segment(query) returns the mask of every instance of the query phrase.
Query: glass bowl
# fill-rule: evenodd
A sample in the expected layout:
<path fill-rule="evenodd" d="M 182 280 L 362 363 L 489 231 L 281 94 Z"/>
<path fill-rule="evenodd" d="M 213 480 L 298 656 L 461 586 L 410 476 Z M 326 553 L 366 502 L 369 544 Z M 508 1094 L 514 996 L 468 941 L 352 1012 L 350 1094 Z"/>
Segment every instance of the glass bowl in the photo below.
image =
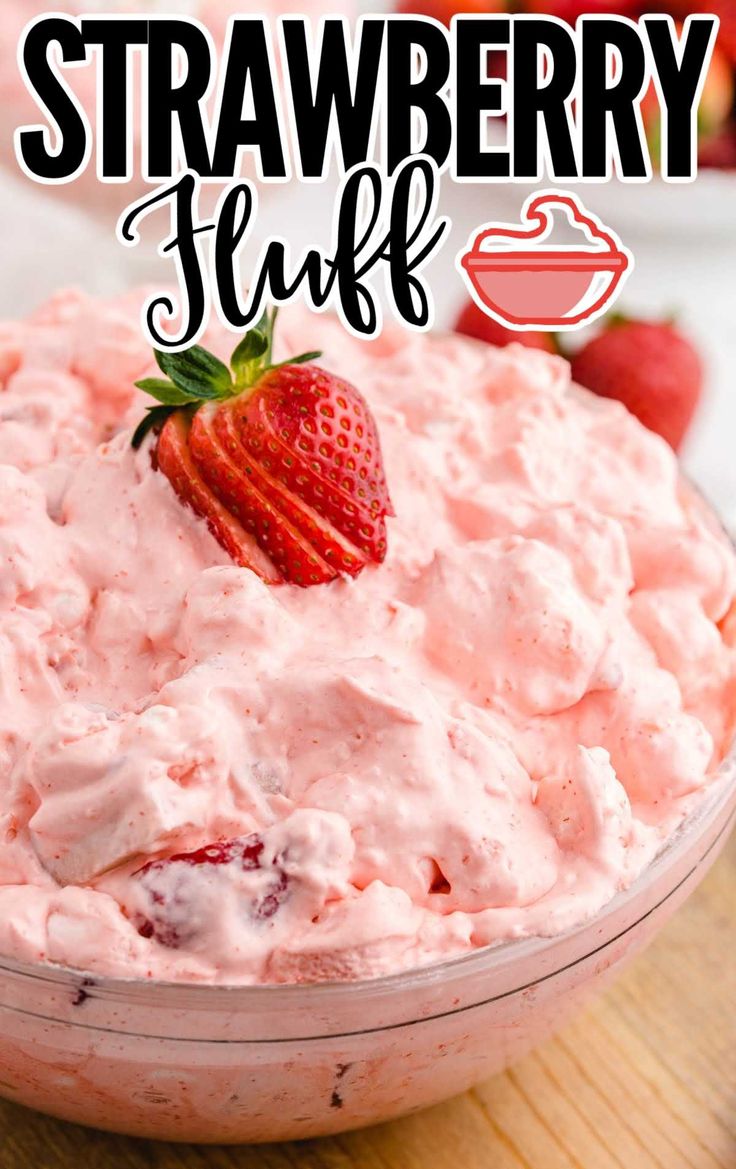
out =
<path fill-rule="evenodd" d="M 564 1023 L 595 992 L 600 990 L 644 947 L 703 878 L 721 849 L 736 813 L 736 751 L 725 762 L 697 806 L 641 877 L 585 924 L 567 934 L 505 942 L 444 963 L 370 981 L 308 985 L 245 987 L 203 986 L 92 978 L 68 970 L 0 961 L 0 1095 L 70 1121 L 137 1136 L 203 1143 L 261 1142 L 314 1137 L 393 1118 L 443 1100 L 506 1068 Z"/>

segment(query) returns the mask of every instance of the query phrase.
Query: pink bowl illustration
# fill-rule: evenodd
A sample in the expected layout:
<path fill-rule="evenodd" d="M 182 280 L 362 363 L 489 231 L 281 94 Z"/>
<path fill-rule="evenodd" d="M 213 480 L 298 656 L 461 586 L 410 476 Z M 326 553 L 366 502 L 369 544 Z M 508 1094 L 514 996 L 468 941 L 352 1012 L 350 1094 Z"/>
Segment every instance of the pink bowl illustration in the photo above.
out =
<path fill-rule="evenodd" d="M 459 260 L 464 275 L 476 300 L 483 309 L 506 325 L 519 328 L 538 327 L 571 328 L 591 320 L 605 309 L 618 293 L 623 276 L 632 266 L 632 258 L 609 229 L 604 228 L 589 215 L 573 195 L 556 192 L 546 192 L 528 200 L 521 215 L 531 226 L 517 228 L 502 224 L 485 225 Z M 549 249 L 538 244 L 549 234 L 552 225 L 547 208 L 555 205 L 565 210 L 572 224 L 584 231 L 592 243 L 587 247 Z M 488 242 L 522 240 L 531 246 L 524 248 L 489 248 Z"/>

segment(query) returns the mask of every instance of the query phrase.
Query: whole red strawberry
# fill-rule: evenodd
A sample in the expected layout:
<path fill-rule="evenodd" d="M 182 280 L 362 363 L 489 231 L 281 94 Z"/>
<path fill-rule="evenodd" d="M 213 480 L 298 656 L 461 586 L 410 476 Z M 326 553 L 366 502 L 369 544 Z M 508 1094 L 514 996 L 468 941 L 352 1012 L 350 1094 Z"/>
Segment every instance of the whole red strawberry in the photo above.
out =
<path fill-rule="evenodd" d="M 393 514 L 384 472 L 377 428 L 368 406 L 355 387 L 312 363 L 319 353 L 308 353 L 278 365 L 270 364 L 275 310 L 249 332 L 232 355 L 230 369 L 199 345 L 179 354 L 156 353 L 157 362 L 169 380 L 150 378 L 136 384 L 158 400 L 132 438 L 138 447 L 149 429 L 160 428 L 154 462 L 167 477 L 180 498 L 207 521 L 213 535 L 238 564 L 252 569 L 270 583 L 287 581 L 303 586 L 328 582 L 341 574 L 357 575 L 369 562 L 381 563 L 387 554 L 385 517 Z"/>
<path fill-rule="evenodd" d="M 488 315 L 473 301 L 469 300 L 460 313 L 455 326 L 456 332 L 484 341 L 497 347 L 504 347 L 512 343 L 553 353 L 557 351 L 552 333 L 528 330 L 518 331 L 507 328 Z"/>
<path fill-rule="evenodd" d="M 662 436 L 676 450 L 680 448 L 701 397 L 703 385 L 703 369 L 699 355 L 693 346 L 671 323 L 629 320 L 613 321 L 572 358 L 572 376 L 575 381 L 601 396 L 619 400 L 647 427 Z"/>

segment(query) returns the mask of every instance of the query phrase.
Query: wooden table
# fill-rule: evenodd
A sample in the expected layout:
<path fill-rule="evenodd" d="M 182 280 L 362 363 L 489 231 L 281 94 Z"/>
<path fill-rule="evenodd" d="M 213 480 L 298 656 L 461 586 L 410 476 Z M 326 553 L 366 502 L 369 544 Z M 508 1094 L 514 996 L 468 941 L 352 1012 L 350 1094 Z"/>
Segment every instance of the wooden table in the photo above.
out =
<path fill-rule="evenodd" d="M 91 1132 L 50 1120 L 8 1104 L 0 1103 L 0 1169 L 736 1169 L 736 836 L 709 877 L 654 944 L 607 996 L 556 1038 L 511 1071 L 446 1104 L 405 1120 L 323 1141 L 251 1148 L 198 1148 L 132 1140 Z"/>

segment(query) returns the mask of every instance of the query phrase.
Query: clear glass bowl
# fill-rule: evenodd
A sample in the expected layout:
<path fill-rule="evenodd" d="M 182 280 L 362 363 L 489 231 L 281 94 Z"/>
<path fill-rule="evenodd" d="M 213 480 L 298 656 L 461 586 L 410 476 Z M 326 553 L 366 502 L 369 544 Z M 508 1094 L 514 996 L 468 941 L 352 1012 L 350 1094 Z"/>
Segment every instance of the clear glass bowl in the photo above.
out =
<path fill-rule="evenodd" d="M 312 1137 L 386 1120 L 440 1101 L 507 1067 L 565 1022 L 593 992 L 600 990 L 643 948 L 706 874 L 723 844 L 736 814 L 736 754 L 732 754 L 690 817 L 636 883 L 578 929 L 561 936 L 513 941 L 415 971 L 365 982 L 244 988 L 180 985 L 86 978 L 78 972 L 0 961 L 0 1094 L 20 1103 L 78 1123 L 139 1136 L 196 1142 L 240 1143 Z"/>

